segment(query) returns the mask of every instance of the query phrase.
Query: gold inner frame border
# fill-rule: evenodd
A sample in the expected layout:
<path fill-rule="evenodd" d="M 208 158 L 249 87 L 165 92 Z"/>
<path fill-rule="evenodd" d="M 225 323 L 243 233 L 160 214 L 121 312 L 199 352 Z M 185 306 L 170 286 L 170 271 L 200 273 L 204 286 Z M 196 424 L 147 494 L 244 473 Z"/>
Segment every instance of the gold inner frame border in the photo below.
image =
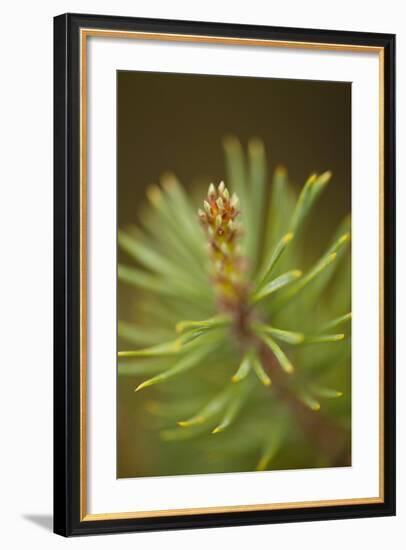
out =
<path fill-rule="evenodd" d="M 280 510 L 367 504 L 375 504 L 384 502 L 384 256 L 383 252 L 384 238 L 384 48 L 375 46 L 276 40 L 181 34 L 80 28 L 80 35 L 80 521 L 92 521 L 146 518 L 151 517 L 166 517 L 252 511 Z M 379 249 L 379 477 L 379 497 L 373 497 L 296 502 L 224 506 L 126 512 L 119 512 L 91 514 L 87 512 L 87 438 L 86 434 L 87 414 L 87 252 L 86 244 L 87 238 L 87 41 L 88 37 L 100 37 L 201 43 L 303 49 L 378 54 L 379 60 Z"/>

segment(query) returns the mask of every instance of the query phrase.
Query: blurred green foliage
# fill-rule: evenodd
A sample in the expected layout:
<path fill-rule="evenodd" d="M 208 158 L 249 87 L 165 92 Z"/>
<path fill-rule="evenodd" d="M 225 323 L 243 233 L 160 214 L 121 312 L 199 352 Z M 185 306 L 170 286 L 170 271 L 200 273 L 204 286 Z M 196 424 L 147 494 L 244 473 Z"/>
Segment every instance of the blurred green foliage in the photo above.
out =
<path fill-rule="evenodd" d="M 211 187 L 203 210 L 204 191 L 187 192 L 173 174 L 163 174 L 160 185 L 148 188 L 149 205 L 141 208 L 138 214 L 140 224 L 119 230 L 118 243 L 125 261 L 118 266 L 119 285 L 130 285 L 132 292 L 132 319 L 119 321 L 118 402 L 118 477 L 129 477 L 338 466 L 351 465 L 351 284 L 350 217 L 345 218 L 330 239 L 328 248 L 320 251 L 306 232 L 308 222 L 317 220 L 319 201 L 332 173 L 312 174 L 297 196 L 284 168 L 278 167 L 272 176 L 268 175 L 264 146 L 257 138 L 250 141 L 245 152 L 235 136 L 224 139 L 227 180 L 218 188 Z M 220 252 L 223 240 L 218 241 L 218 256 L 208 253 L 207 242 L 212 248 L 217 228 L 229 228 L 238 240 L 238 248 L 224 243 L 224 257 L 247 258 L 244 266 L 238 261 L 226 262 Z M 213 272 L 218 277 L 223 270 L 230 287 L 244 279 L 244 292 L 234 294 L 233 306 L 223 306 L 226 287 L 217 284 Z M 232 222 L 223 213 L 230 207 Z"/>

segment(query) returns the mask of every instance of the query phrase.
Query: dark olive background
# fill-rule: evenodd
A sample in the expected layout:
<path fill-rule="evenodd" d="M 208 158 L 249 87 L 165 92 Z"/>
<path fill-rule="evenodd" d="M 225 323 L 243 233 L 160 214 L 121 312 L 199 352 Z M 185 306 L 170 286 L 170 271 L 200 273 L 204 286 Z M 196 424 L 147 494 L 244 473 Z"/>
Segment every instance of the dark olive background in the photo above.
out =
<path fill-rule="evenodd" d="M 350 210 L 351 152 L 351 87 L 350 83 L 269 79 L 261 78 L 174 74 L 119 71 L 117 77 L 118 104 L 117 108 L 118 168 L 118 226 L 134 222 L 138 203 L 146 186 L 157 181 L 161 172 L 171 170 L 187 186 L 201 180 L 225 180 L 224 161 L 221 141 L 225 134 L 235 134 L 244 145 L 250 137 L 258 137 L 265 142 L 270 172 L 279 164 L 285 165 L 293 182 L 300 186 L 312 171 L 333 170 L 334 178 L 327 192 L 332 215 L 336 221 Z"/>
<path fill-rule="evenodd" d="M 226 180 L 222 142 L 224 135 L 235 134 L 245 147 L 249 138 L 258 137 L 264 142 L 268 161 L 269 183 L 276 165 L 285 165 L 290 179 L 297 187 L 301 187 L 310 173 L 332 170 L 333 176 L 309 225 L 309 236 L 316 252 L 329 241 L 339 222 L 351 209 L 351 83 L 269 79 L 262 78 L 192 75 L 119 71 L 117 75 L 117 146 L 118 172 L 117 177 L 118 227 L 137 222 L 137 212 L 145 201 L 145 188 L 158 180 L 163 171 L 172 171 L 187 188 L 212 181 Z M 118 427 L 117 470 L 118 478 L 149 474 L 149 465 L 154 444 L 149 441 L 144 425 L 145 414 L 141 402 L 135 404 L 133 388 L 119 380 L 118 389 Z M 118 285 L 118 318 L 129 320 L 132 287 Z M 155 447 L 154 453 L 162 452 L 161 448 Z"/>

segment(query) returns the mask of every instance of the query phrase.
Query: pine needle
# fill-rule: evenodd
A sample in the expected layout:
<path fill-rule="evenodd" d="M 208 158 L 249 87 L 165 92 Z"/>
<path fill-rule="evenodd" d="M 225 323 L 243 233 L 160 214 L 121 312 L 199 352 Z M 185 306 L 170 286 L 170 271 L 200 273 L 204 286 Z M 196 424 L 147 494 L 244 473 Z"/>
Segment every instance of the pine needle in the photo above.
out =
<path fill-rule="evenodd" d="M 178 322 L 176 325 L 176 332 L 181 333 L 198 329 L 204 331 L 212 329 L 219 328 L 229 325 L 232 320 L 228 317 L 223 315 L 219 315 L 211 318 L 199 321 L 186 320 Z"/>
<path fill-rule="evenodd" d="M 293 270 L 288 272 L 281 275 L 268 283 L 264 286 L 258 291 L 253 294 L 252 298 L 252 302 L 255 303 L 269 296 L 275 292 L 281 289 L 300 278 L 302 276 L 302 272 L 299 270 Z"/>
<path fill-rule="evenodd" d="M 303 344 L 312 344 L 329 343 L 336 342 L 344 340 L 346 334 L 342 333 L 338 333 L 340 334 L 329 334 L 313 336 L 305 336 L 304 341 L 303 339 Z"/>
<path fill-rule="evenodd" d="M 299 197 L 291 220 L 290 229 L 293 233 L 297 233 L 303 224 L 316 200 L 332 176 L 331 172 L 325 172 L 319 176 L 312 174 L 305 184 Z"/>
<path fill-rule="evenodd" d="M 321 327 L 320 331 L 323 331 L 330 330 L 348 322 L 351 321 L 352 317 L 352 313 L 351 312 L 336 318 L 326 323 Z"/>
<path fill-rule="evenodd" d="M 303 333 L 295 332 L 279 329 L 272 326 L 259 323 L 253 323 L 252 328 L 257 332 L 262 332 L 267 333 L 279 340 L 293 345 L 302 343 L 305 338 Z"/>
<path fill-rule="evenodd" d="M 262 288 L 265 284 L 269 282 L 272 274 L 276 266 L 278 261 L 282 255 L 289 243 L 293 240 L 294 236 L 293 232 L 289 232 L 282 237 L 276 246 L 272 253 L 263 275 L 258 283 L 257 288 Z"/>
<path fill-rule="evenodd" d="M 311 392 L 322 398 L 331 399 L 333 399 L 338 398 L 343 396 L 343 392 L 333 389 L 319 386 L 315 385 L 311 385 Z"/>
<path fill-rule="evenodd" d="M 239 382 L 245 378 L 246 378 L 250 371 L 252 366 L 251 359 L 251 355 L 248 351 L 244 356 L 242 361 L 238 369 L 231 379 L 233 383 L 235 383 Z"/>
<path fill-rule="evenodd" d="M 292 364 L 282 350 L 274 340 L 267 334 L 259 333 L 258 335 L 267 346 L 272 352 L 278 361 L 281 367 L 287 374 L 291 374 L 294 372 L 294 368 Z"/>
<path fill-rule="evenodd" d="M 261 383 L 265 386 L 270 386 L 272 383 L 271 379 L 264 369 L 261 363 L 255 355 L 252 360 L 253 367 L 256 374 Z"/>
<path fill-rule="evenodd" d="M 253 385 L 249 383 L 243 383 L 245 384 L 240 384 L 237 390 L 234 390 L 234 393 L 229 403 L 226 408 L 224 415 L 219 424 L 213 429 L 212 434 L 220 433 L 227 429 L 235 420 L 248 399 L 250 393 L 253 388 Z"/>
<path fill-rule="evenodd" d="M 319 402 L 311 395 L 307 392 L 303 390 L 299 391 L 298 390 L 297 396 L 300 401 L 307 407 L 311 410 L 315 412 L 319 411 L 321 407 Z"/>
<path fill-rule="evenodd" d="M 231 396 L 231 388 L 229 385 L 211 400 L 196 414 L 190 418 L 186 420 L 177 422 L 180 427 L 190 427 L 195 425 L 202 424 L 209 420 L 220 412 L 223 411 L 222 410 L 229 401 Z"/>
<path fill-rule="evenodd" d="M 198 348 L 194 348 L 191 352 L 179 360 L 174 366 L 160 374 L 143 382 L 136 387 L 134 391 L 138 391 L 142 389 L 168 380 L 196 366 L 203 361 L 204 358 L 212 352 L 212 348 L 208 346 L 203 346 Z"/>

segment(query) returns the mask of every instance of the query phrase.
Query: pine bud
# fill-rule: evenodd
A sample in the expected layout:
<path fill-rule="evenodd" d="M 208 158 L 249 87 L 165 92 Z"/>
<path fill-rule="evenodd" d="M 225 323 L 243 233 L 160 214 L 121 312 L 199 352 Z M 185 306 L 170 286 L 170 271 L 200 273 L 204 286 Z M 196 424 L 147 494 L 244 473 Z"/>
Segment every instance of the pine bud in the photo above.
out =
<path fill-rule="evenodd" d="M 199 209 L 199 215 L 203 222 L 204 218 L 209 222 L 205 224 L 208 240 L 207 250 L 211 260 L 212 281 L 216 291 L 222 309 L 233 309 L 240 302 L 245 300 L 248 287 L 244 274 L 247 263 L 242 253 L 241 248 L 238 243 L 241 233 L 239 226 L 233 219 L 240 213 L 234 209 L 239 203 L 237 195 L 233 194 L 230 200 L 230 194 L 224 183 L 220 182 L 217 192 L 213 184 L 209 185 L 208 200 L 203 201 L 204 211 Z"/>
<path fill-rule="evenodd" d="M 208 193 L 208 198 L 211 200 L 215 200 L 216 196 L 216 191 L 213 183 L 212 182 L 209 186 Z"/>

